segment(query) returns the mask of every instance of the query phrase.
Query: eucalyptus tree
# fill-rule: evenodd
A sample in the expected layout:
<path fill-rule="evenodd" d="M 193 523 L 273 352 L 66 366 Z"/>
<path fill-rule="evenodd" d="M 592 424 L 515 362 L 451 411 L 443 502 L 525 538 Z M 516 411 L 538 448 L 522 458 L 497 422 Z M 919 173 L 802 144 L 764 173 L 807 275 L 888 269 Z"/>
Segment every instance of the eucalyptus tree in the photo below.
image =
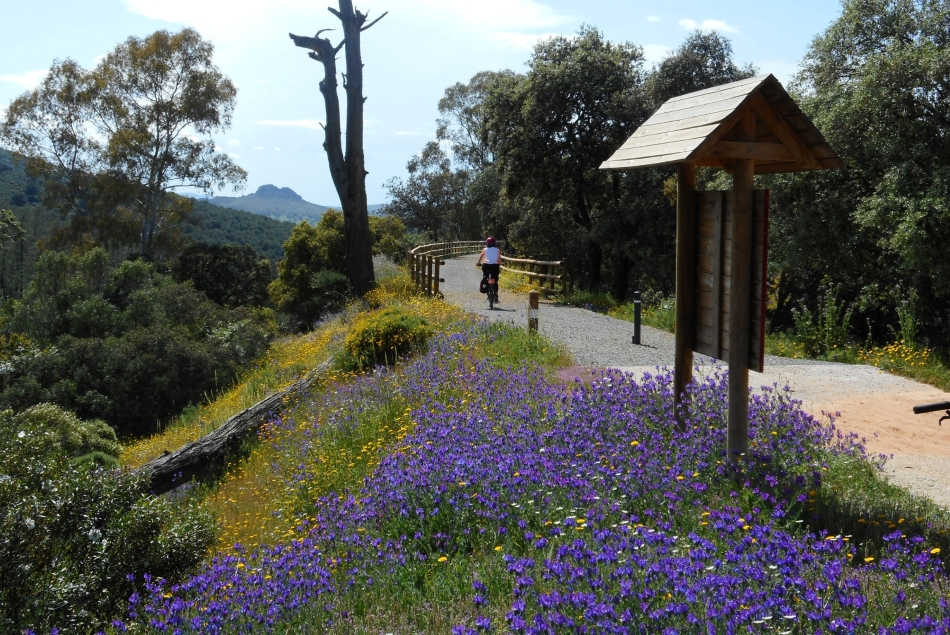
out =
<path fill-rule="evenodd" d="M 452 169 L 452 162 L 437 142 L 429 142 L 420 154 L 412 158 L 407 164 L 408 178 L 404 181 L 396 177 L 389 180 L 386 185 L 391 201 L 385 208 L 385 213 L 401 220 L 409 230 L 420 230 L 433 242 L 451 239 L 462 239 L 463 219 L 468 172 Z"/>
<path fill-rule="evenodd" d="M 230 128 L 237 90 L 213 62 L 213 46 L 191 28 L 178 32 L 158 31 L 145 38 L 131 37 L 107 54 L 93 70 L 86 70 L 71 60 L 55 61 L 42 85 L 12 101 L 0 130 L 0 136 L 11 148 L 26 156 L 29 173 L 46 178 L 45 205 L 59 209 L 69 220 L 75 235 L 91 235 L 97 243 L 110 247 L 132 246 L 148 257 L 178 237 L 181 224 L 191 210 L 187 200 L 169 194 L 179 187 L 197 188 L 207 192 L 233 184 L 236 190 L 246 179 L 246 173 L 226 155 L 216 150 L 212 135 Z"/>
<path fill-rule="evenodd" d="M 352 291 L 361 296 L 371 289 L 375 282 L 372 258 L 372 239 L 369 225 L 365 182 L 366 172 L 363 146 L 364 126 L 363 66 L 361 52 L 361 34 L 385 17 L 386 13 L 368 24 L 368 15 L 354 9 L 352 0 L 339 0 L 339 10 L 329 7 L 329 11 L 341 21 L 344 39 L 336 46 L 327 38 L 321 38 L 319 34 L 333 29 L 319 30 L 314 37 L 290 35 L 295 45 L 310 50 L 309 57 L 323 65 L 324 76 L 319 85 L 325 104 L 326 116 L 324 148 L 327 154 L 331 176 L 343 209 L 346 242 L 345 261 L 346 274 Z M 342 140 L 341 112 L 338 91 L 336 56 L 344 48 L 346 71 L 343 75 L 346 95 L 346 139 L 345 150 Z"/>

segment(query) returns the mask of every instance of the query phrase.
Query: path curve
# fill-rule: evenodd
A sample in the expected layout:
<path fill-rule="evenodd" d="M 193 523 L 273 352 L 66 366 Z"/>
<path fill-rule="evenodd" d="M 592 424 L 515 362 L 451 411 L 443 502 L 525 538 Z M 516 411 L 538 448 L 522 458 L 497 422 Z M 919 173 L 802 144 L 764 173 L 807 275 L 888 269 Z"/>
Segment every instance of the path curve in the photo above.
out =
<path fill-rule="evenodd" d="M 841 413 L 835 422 L 841 430 L 854 432 L 865 438 L 869 451 L 893 456 L 884 467 L 892 481 L 950 508 L 950 426 L 937 427 L 938 414 L 914 416 L 911 409 L 913 405 L 938 401 L 950 401 L 950 394 L 933 387 L 889 374 L 870 366 L 844 364 L 766 356 L 764 374 L 750 373 L 750 386 L 789 386 L 794 397 L 800 400 L 807 411 L 818 417 L 824 412 Z M 637 373 L 654 370 L 658 366 L 672 367 L 674 360 L 674 335 L 648 327 L 642 327 L 641 346 L 632 345 L 633 324 L 580 308 L 542 301 L 539 323 L 542 334 L 566 346 L 577 364 L 591 368 L 614 368 Z M 490 311 L 484 295 L 477 291 L 481 273 L 474 265 L 477 255 L 448 259 L 440 274 L 445 280 L 441 287 L 447 300 L 474 314 L 519 326 L 527 325 L 527 296 L 501 290 L 499 307 Z M 696 354 L 695 364 L 711 369 L 717 362 Z"/>

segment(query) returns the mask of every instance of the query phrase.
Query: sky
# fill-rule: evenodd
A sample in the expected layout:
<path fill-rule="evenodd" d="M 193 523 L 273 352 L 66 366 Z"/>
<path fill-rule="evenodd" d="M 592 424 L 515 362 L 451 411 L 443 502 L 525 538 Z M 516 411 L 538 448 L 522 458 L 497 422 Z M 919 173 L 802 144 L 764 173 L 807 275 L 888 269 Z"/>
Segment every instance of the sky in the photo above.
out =
<path fill-rule="evenodd" d="M 634 0 L 357 0 L 356 7 L 374 19 L 388 11 L 385 18 L 363 34 L 367 193 L 370 204 L 386 202 L 385 182 L 393 177 L 406 177 L 406 162 L 436 136 L 437 103 L 447 87 L 468 80 L 478 71 L 508 69 L 524 71 L 535 43 L 544 37 L 575 34 L 582 25 L 595 26 L 609 39 L 642 45 L 649 64 L 659 61 L 696 29 L 718 30 L 732 41 L 737 64 L 753 63 L 763 73 L 772 73 L 783 83 L 788 81 L 812 41 L 841 13 L 838 0 L 798 0 L 793 7 L 782 0 L 667 0 L 663 2 Z M 310 35 L 321 29 L 339 27 L 337 19 L 328 12 L 326 0 L 36 0 L 10 2 L 2 8 L 5 26 L 0 43 L 0 111 L 19 95 L 39 84 L 53 60 L 71 58 L 88 69 L 128 36 L 144 37 L 160 29 L 175 31 L 192 26 L 215 45 L 215 62 L 239 89 L 232 129 L 215 136 L 216 143 L 250 174 L 244 190 L 236 194 L 229 188 L 216 195 L 237 195 L 253 192 L 263 183 L 291 188 L 313 203 L 339 206 L 322 147 L 323 100 L 318 88 L 323 66 L 309 59 L 306 50 L 294 47 L 287 34 Z"/>

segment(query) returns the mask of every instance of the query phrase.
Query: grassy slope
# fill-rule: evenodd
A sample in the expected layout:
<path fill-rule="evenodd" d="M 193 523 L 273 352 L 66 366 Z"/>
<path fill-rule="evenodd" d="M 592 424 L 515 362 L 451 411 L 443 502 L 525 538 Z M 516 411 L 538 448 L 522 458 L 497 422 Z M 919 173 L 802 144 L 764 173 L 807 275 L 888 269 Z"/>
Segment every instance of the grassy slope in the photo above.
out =
<path fill-rule="evenodd" d="M 300 492 L 308 501 L 330 492 L 357 489 L 365 476 L 404 438 L 413 425 L 405 413 L 419 406 L 386 391 L 366 397 L 377 406 L 368 409 L 356 403 L 358 425 L 345 434 L 326 435 L 308 454 L 311 461 L 317 455 L 320 467 L 301 491 L 287 492 L 284 470 L 302 459 L 287 449 L 300 446 L 291 439 L 264 434 L 248 459 L 235 466 L 227 478 L 202 490 L 203 503 L 216 512 L 222 525 L 222 549 L 237 541 L 249 546 L 287 541 L 305 532 L 313 517 L 300 513 Z M 410 580 L 383 582 L 373 588 L 349 593 L 340 608 L 350 616 L 324 632 L 382 631 L 389 632 L 447 632 L 452 624 L 471 617 L 471 580 L 478 577 L 492 589 L 490 602 L 496 625 L 503 620 L 498 608 L 511 602 L 511 587 L 501 559 L 489 551 L 426 566 L 425 577 L 414 583 Z M 925 536 L 929 544 L 941 545 L 946 553 L 950 514 L 932 503 L 884 482 L 870 461 L 856 457 L 827 455 L 823 483 L 802 505 L 803 527 L 828 531 L 860 545 L 859 557 L 873 558 L 883 545 L 883 536 L 896 529 Z M 126 450 L 125 460 L 130 464 L 185 440 L 181 429 L 199 429 L 234 413 L 264 393 L 290 380 L 297 373 L 338 351 L 350 320 L 345 316 L 310 335 L 278 344 L 261 368 L 250 375 L 242 386 L 149 442 Z M 549 342 L 500 326 L 491 346 L 478 346 L 476 352 L 489 356 L 501 367 L 526 361 L 554 371 L 570 361 Z M 466 321 L 456 310 L 434 301 L 391 294 L 380 301 L 410 306 L 444 330 L 455 330 Z M 316 606 L 311 617 L 306 612 L 277 628 L 277 632 L 299 632 L 323 613 Z M 344 391 L 358 379 L 351 376 L 331 376 L 321 390 Z M 285 417 L 309 417 L 311 405 L 302 403 L 292 407 Z M 458 386 L 459 393 L 440 397 L 448 401 L 463 398 L 465 386 Z M 882 596 L 881 611 L 893 611 Z"/>

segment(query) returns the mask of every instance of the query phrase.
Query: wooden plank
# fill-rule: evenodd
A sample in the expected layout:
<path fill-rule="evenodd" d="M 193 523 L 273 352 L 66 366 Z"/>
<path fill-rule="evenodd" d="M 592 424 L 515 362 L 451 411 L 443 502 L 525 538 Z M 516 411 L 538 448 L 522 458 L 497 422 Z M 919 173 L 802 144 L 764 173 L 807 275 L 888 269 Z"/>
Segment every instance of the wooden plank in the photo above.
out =
<path fill-rule="evenodd" d="M 692 368 L 695 331 L 695 249 L 696 227 L 696 168 L 686 163 L 678 165 L 677 184 L 676 284 L 674 372 L 674 398 L 677 420 L 681 429 L 685 429 L 687 413 L 686 402 L 687 394 L 686 389 L 692 378 Z"/>
<path fill-rule="evenodd" d="M 756 115 L 766 123 L 790 151 L 794 160 L 805 168 L 812 169 L 818 169 L 820 165 L 799 136 L 789 126 L 785 119 L 777 115 L 768 101 L 763 95 L 757 95 L 751 101 L 752 108 Z"/>
<path fill-rule="evenodd" d="M 707 95 L 727 90 L 731 88 L 751 84 L 762 84 L 770 75 L 763 75 L 749 78 L 705 89 L 671 98 L 668 102 L 674 102 L 688 99 L 693 97 Z"/>
<path fill-rule="evenodd" d="M 645 146 L 618 150 L 610 159 L 612 161 L 621 161 L 651 157 L 658 157 L 672 154 L 689 153 L 691 152 L 702 143 L 703 138 L 697 138 L 684 141 L 679 141 L 671 143 Z"/>
<path fill-rule="evenodd" d="M 717 357 L 721 346 L 722 304 L 724 267 L 723 258 L 724 234 L 726 227 L 725 218 L 727 214 L 726 200 L 720 191 L 713 195 L 714 212 L 715 216 L 714 225 L 714 231 L 715 235 L 713 244 L 714 258 L 713 286 L 712 291 L 714 321 L 712 326 L 716 339 L 714 343 Z"/>
<path fill-rule="evenodd" d="M 620 149 L 623 150 L 638 147 L 644 147 L 680 141 L 684 141 L 696 138 L 704 138 L 716 128 L 717 124 L 708 125 L 668 131 L 658 132 L 654 134 L 631 136 Z"/>
<path fill-rule="evenodd" d="M 729 141 L 720 141 L 709 150 L 711 154 L 721 158 L 730 158 L 781 161 L 789 161 L 793 159 L 791 151 L 784 144 L 776 144 L 753 142 L 748 143 Z"/>
<path fill-rule="evenodd" d="M 686 98 L 668 100 L 655 112 L 660 113 L 676 112 L 698 106 L 723 102 L 747 96 L 757 88 L 757 85 L 751 84 L 743 84 L 743 85 L 727 87 L 723 90 L 704 94 L 694 93 L 682 96 Z"/>
<path fill-rule="evenodd" d="M 689 120 L 704 116 L 717 118 L 706 121 L 710 123 L 723 120 L 732 113 L 747 99 L 748 95 L 743 95 L 725 101 L 695 106 L 679 111 L 653 115 L 646 123 L 652 125 Z"/>
<path fill-rule="evenodd" d="M 732 287 L 730 298 L 730 351 L 728 397 L 727 456 L 737 462 L 748 450 L 749 439 L 748 382 L 750 328 L 751 252 L 754 223 L 754 184 L 755 160 L 737 159 L 733 181 L 733 209 L 732 256 L 730 280 Z M 746 141 L 755 140 L 755 116 L 750 109 L 736 124 L 739 140 Z"/>
<path fill-rule="evenodd" d="M 599 169 L 622 169 L 627 168 L 669 164 L 685 162 L 689 158 L 689 153 L 678 154 L 656 157 L 616 161 L 608 160 L 601 165 Z"/>

